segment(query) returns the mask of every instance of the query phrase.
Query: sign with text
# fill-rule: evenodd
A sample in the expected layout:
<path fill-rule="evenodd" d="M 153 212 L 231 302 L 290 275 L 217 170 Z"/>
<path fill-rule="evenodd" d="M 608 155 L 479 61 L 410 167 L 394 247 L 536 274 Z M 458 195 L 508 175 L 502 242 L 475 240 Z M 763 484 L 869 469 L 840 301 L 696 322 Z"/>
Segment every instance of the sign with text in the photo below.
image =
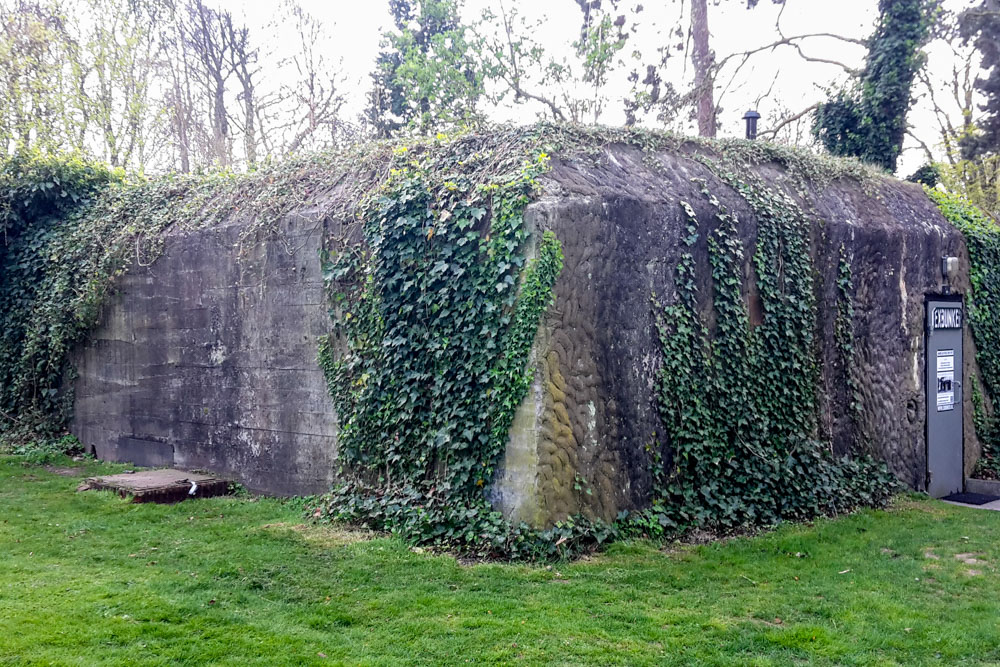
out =
<path fill-rule="evenodd" d="M 958 329 L 962 328 L 962 310 L 960 307 L 952 308 L 940 308 L 934 308 L 932 321 L 934 329 Z"/>
<path fill-rule="evenodd" d="M 955 349 L 943 349 L 937 351 L 936 356 L 937 387 L 936 398 L 936 407 L 938 412 L 954 410 L 955 405 L 954 382 L 955 360 Z"/>

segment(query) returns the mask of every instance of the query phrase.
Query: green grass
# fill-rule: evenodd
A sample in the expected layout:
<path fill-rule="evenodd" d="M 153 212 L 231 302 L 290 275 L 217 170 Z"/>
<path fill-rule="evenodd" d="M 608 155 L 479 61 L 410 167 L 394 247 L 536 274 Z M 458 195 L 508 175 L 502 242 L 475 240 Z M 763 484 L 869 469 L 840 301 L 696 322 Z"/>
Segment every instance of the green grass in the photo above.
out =
<path fill-rule="evenodd" d="M 1000 513 L 959 508 L 915 497 L 900 500 L 891 511 L 869 512 L 807 526 L 786 526 L 768 535 L 664 552 L 646 543 L 619 544 L 597 557 L 551 566 L 461 565 L 452 557 L 415 553 L 400 541 L 325 527 L 303 526 L 295 504 L 243 498 L 197 500 L 169 506 L 131 504 L 107 492 L 74 492 L 82 476 L 121 469 L 98 463 L 79 464 L 76 476 L 61 476 L 16 457 L 0 457 L 0 664 L 218 664 L 387 663 L 804 664 L 940 664 L 1000 662 Z"/>

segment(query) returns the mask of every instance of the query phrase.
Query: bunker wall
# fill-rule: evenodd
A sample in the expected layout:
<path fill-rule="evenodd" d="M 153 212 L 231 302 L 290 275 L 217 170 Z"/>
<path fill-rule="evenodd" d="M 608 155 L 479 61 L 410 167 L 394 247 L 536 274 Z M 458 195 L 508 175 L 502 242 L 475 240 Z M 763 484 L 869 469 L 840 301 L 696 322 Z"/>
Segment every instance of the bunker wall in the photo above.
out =
<path fill-rule="evenodd" d="M 651 294 L 664 306 L 675 301 L 674 270 L 682 253 L 686 222 L 681 202 L 688 202 L 697 213 L 701 238 L 694 248 L 704 319 L 712 328 L 711 278 L 706 237 L 718 211 L 706 201 L 705 188 L 738 216 L 747 265 L 742 281 L 751 321 L 760 316 L 751 264 L 757 233 L 757 218 L 743 199 L 697 158 L 662 153 L 653 162 L 640 150 L 619 148 L 597 164 L 573 162 L 555 164 L 545 198 L 531 206 L 528 216 L 538 230 L 552 229 L 563 244 L 565 266 L 555 288 L 555 301 L 538 336 L 533 357 L 534 385 L 518 415 L 494 497 L 509 515 L 543 525 L 579 512 L 608 520 L 647 503 L 651 487 L 649 452 L 664 444 L 664 429 L 657 411 L 657 374 L 661 355 Z M 942 292 L 941 256 L 960 256 L 962 272 L 950 287 L 959 295 L 968 292 L 968 258 L 961 234 L 950 225 L 916 185 L 884 179 L 868 184 L 868 193 L 858 183 L 841 181 L 805 186 L 782 168 L 767 164 L 754 170 L 757 178 L 795 198 L 811 223 L 811 249 L 815 270 L 817 352 L 821 362 L 817 406 L 818 438 L 830 443 L 834 454 L 869 454 L 886 461 L 897 477 L 915 489 L 925 489 L 924 297 Z M 846 379 L 847 367 L 835 339 L 841 246 L 853 273 L 853 369 L 858 397 L 852 397 Z M 969 475 L 980 450 L 973 430 L 970 392 L 965 392 L 965 472 Z M 966 378 L 974 372 L 974 347 L 968 329 L 965 336 Z"/>
<path fill-rule="evenodd" d="M 262 243 L 247 235 L 249 223 L 237 219 L 219 228 L 169 232 L 162 256 L 149 267 L 135 267 L 122 277 L 116 294 L 85 346 L 78 351 L 73 432 L 97 457 L 145 465 L 205 469 L 227 475 L 255 491 L 281 495 L 319 493 L 329 490 L 334 472 L 337 435 L 336 418 L 322 372 L 316 364 L 316 338 L 327 331 L 329 322 L 317 253 L 324 231 L 322 223 L 306 212 L 284 218 L 279 234 Z"/>
<path fill-rule="evenodd" d="M 264 241 L 246 238 L 250 220 L 234 219 L 215 229 L 170 232 L 162 256 L 149 267 L 135 267 L 121 278 L 118 291 L 86 345 L 78 351 L 74 432 L 100 458 L 210 470 L 232 476 L 253 490 L 277 494 L 311 494 L 329 490 L 336 466 L 337 421 L 316 356 L 316 339 L 330 328 L 318 257 L 325 222 L 304 210 L 281 221 L 281 234 Z M 648 449 L 667 445 L 656 405 L 660 353 L 652 295 L 664 306 L 675 300 L 674 271 L 683 249 L 683 201 L 695 209 L 701 230 L 710 229 L 717 211 L 700 190 L 707 189 L 738 217 L 745 257 L 754 256 L 757 218 L 741 196 L 695 156 L 679 152 L 650 154 L 616 145 L 595 160 L 557 161 L 543 180 L 543 196 L 527 208 L 526 217 L 537 235 L 551 229 L 562 244 L 566 263 L 555 287 L 555 299 L 538 332 L 530 366 L 534 383 L 515 419 L 505 457 L 489 495 L 508 516 L 541 526 L 577 512 L 607 519 L 648 503 L 651 485 Z M 794 198 L 808 216 L 815 272 L 817 353 L 822 363 L 818 380 L 817 435 L 837 453 L 869 453 L 886 461 L 898 477 L 916 489 L 925 488 L 923 307 L 925 296 L 941 292 L 940 257 L 958 255 L 963 269 L 952 287 L 959 295 L 968 292 L 968 257 L 961 237 L 916 186 L 883 179 L 864 185 L 852 181 L 806 182 L 776 164 L 754 167 L 754 177 Z M 845 363 L 835 341 L 841 247 L 852 268 L 858 412 L 852 415 Z M 705 320 L 712 326 L 710 271 L 704 232 L 694 251 Z M 965 393 L 966 473 L 978 457 L 969 392 Z M 742 278 L 751 321 L 760 316 L 750 262 Z M 974 347 L 967 331 L 965 348 L 966 378 L 974 372 Z"/>

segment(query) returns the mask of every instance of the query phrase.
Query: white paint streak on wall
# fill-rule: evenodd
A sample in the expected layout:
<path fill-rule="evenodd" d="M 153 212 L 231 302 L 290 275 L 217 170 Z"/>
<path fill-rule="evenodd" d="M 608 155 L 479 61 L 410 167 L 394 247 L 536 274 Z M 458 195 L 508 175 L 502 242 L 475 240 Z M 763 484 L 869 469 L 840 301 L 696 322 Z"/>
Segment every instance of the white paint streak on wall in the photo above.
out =
<path fill-rule="evenodd" d="M 906 287 L 906 266 L 905 262 L 906 254 L 906 237 L 902 236 L 902 243 L 901 262 L 899 276 L 899 285 L 901 297 L 901 308 L 900 321 L 905 336 L 909 337 L 909 333 L 907 317 L 908 295 Z"/>

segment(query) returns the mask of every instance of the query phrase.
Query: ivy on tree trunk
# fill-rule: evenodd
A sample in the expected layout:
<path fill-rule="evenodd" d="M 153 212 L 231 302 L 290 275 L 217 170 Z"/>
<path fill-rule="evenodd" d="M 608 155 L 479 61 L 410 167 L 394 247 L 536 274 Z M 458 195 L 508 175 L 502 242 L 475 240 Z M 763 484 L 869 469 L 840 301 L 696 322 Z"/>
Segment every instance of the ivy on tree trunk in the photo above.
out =
<path fill-rule="evenodd" d="M 906 115 L 909 108 L 912 83 L 924 60 L 921 49 L 928 39 L 933 10 L 936 6 L 935 0 L 879 0 L 880 20 L 875 32 L 869 41 L 869 51 L 864 69 L 852 87 L 838 91 L 831 99 L 820 105 L 814 113 L 813 134 L 829 152 L 839 156 L 856 157 L 893 173 L 902 147 L 906 126 Z"/>

